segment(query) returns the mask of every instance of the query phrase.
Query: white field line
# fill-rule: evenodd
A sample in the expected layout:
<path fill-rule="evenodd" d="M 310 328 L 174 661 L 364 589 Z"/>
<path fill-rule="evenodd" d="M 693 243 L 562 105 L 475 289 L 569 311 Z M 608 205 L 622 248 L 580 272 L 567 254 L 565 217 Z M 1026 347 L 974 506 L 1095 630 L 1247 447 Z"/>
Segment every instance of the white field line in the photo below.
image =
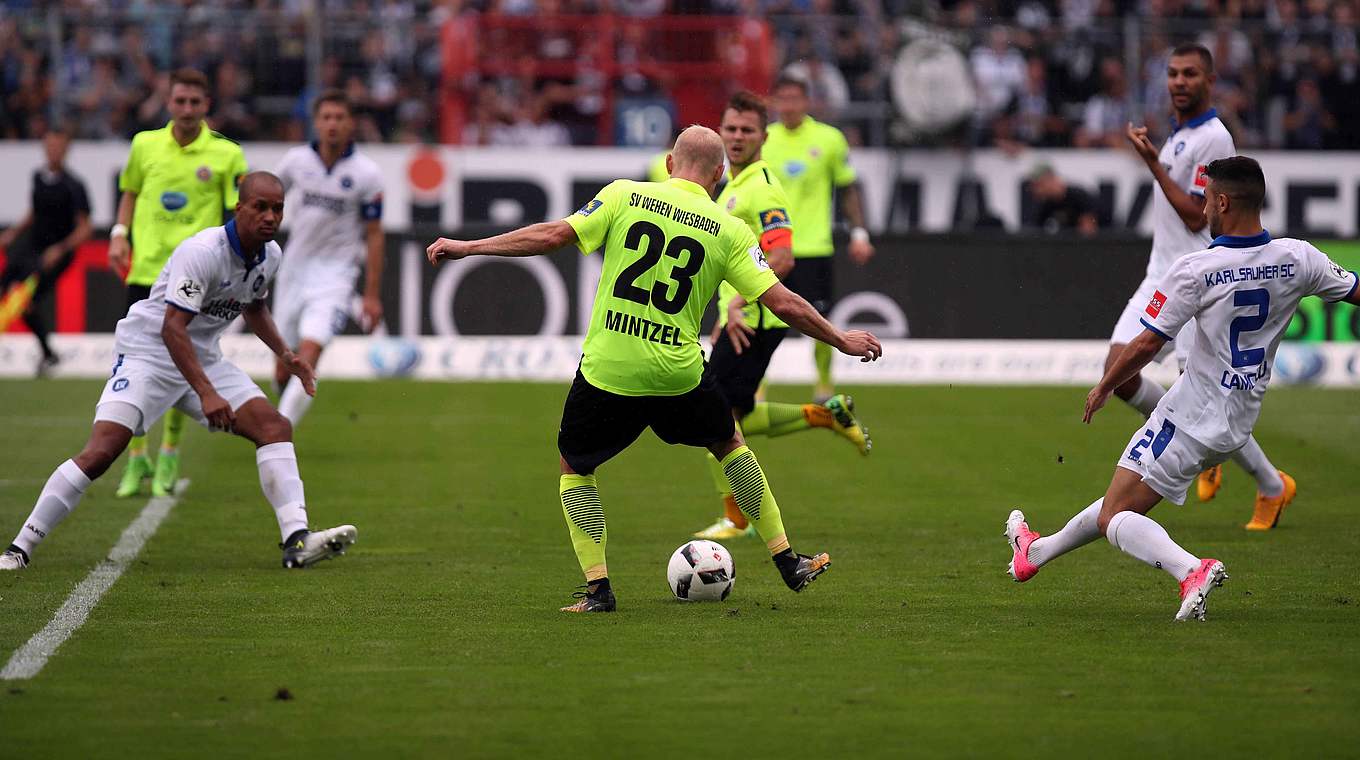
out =
<path fill-rule="evenodd" d="M 13 654 L 0 674 L 0 680 L 19 680 L 32 678 L 38 674 L 58 648 L 80 628 L 103 596 L 136 557 L 175 505 L 190 481 L 181 478 L 171 496 L 152 498 L 124 531 L 107 556 L 73 590 L 48 624 Z"/>

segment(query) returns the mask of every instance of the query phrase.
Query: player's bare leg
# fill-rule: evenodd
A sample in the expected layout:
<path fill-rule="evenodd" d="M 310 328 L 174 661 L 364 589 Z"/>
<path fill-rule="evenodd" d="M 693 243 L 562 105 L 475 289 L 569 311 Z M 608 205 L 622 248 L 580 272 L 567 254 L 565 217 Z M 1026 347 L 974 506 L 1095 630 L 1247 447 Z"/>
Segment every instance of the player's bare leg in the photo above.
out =
<path fill-rule="evenodd" d="M 357 529 L 351 524 L 314 532 L 308 530 L 304 490 L 292 441 L 292 424 L 262 398 L 253 398 L 235 411 L 234 433 L 253 442 L 257 448 L 256 454 L 261 488 L 275 512 L 282 540 L 284 568 L 303 568 L 341 554 L 357 540 Z"/>
<path fill-rule="evenodd" d="M 300 380 L 290 376 L 286 381 L 279 381 L 282 389 L 279 401 L 278 411 L 294 425 L 298 425 L 313 401 L 313 397 L 306 393 Z M 316 367 L 324 347 L 321 343 L 308 339 L 303 339 L 296 353 L 312 367 Z M 276 364 L 276 379 L 282 374 L 287 374 L 280 364 Z"/>
<path fill-rule="evenodd" d="M 795 592 L 801 591 L 829 567 L 831 561 L 825 552 L 810 556 L 795 553 L 789 545 L 779 508 L 757 459 L 745 444 L 740 430 L 735 430 L 729 440 L 708 447 L 709 451 L 719 461 L 732 489 L 733 496 L 739 508 L 766 544 L 774 562 L 785 582 Z"/>
<path fill-rule="evenodd" d="M 0 557 L 0 570 L 18 570 L 28 566 L 33 551 L 75 508 L 92 481 L 101 476 L 127 447 L 133 432 L 122 424 L 106 421 L 97 421 L 92 428 L 90 437 L 81 452 L 75 457 L 64 462 L 51 474 L 38 498 L 32 511 L 9 547 Z"/>

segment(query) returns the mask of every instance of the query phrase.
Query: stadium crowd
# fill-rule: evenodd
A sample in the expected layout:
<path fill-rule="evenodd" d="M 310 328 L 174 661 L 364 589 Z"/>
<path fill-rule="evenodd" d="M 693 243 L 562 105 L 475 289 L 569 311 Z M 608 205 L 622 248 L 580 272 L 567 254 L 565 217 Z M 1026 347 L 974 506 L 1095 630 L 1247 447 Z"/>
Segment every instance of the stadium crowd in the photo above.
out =
<path fill-rule="evenodd" d="M 40 136 L 53 115 L 74 121 L 81 139 L 121 138 L 163 122 L 168 70 L 181 65 L 207 71 L 216 91 L 212 123 L 234 139 L 302 140 L 307 131 L 307 101 L 321 88 L 341 86 L 360 107 L 360 139 L 393 142 L 451 139 L 440 127 L 442 97 L 461 99 L 456 141 L 470 144 L 545 145 L 598 142 L 602 89 L 666 98 L 672 81 L 627 61 L 677 57 L 646 37 L 639 20 L 704 15 L 765 23 L 772 72 L 789 70 L 811 82 L 817 115 L 844 126 L 852 143 L 896 143 L 919 139 L 881 126 L 890 119 L 890 73 L 899 50 L 923 29 L 951 39 L 966 57 L 977 91 L 975 118 L 944 140 L 988 147 L 1120 145 L 1126 121 L 1163 125 L 1168 106 L 1161 70 L 1174 43 L 1197 40 L 1214 51 L 1218 70 L 1218 109 L 1241 146 L 1295 149 L 1360 149 L 1360 47 L 1357 43 L 1358 0 L 443 0 L 314 0 L 137 0 L 42 2 L 7 1 L 0 12 L 0 135 L 10 140 Z M 443 46 L 460 44 L 442 31 L 462 23 L 466 35 L 478 35 L 478 21 L 495 18 L 545 24 L 538 58 L 519 59 L 511 72 L 485 43 L 452 83 Z M 606 14 L 625 21 L 608 54 L 625 66 L 611 77 L 592 69 L 591 30 L 556 34 L 546 18 Z M 716 40 L 715 60 L 751 63 L 736 34 Z M 547 75 L 538 66 L 545 59 L 576 70 L 574 76 Z M 309 65 L 308 44 L 320 44 L 319 65 Z"/>

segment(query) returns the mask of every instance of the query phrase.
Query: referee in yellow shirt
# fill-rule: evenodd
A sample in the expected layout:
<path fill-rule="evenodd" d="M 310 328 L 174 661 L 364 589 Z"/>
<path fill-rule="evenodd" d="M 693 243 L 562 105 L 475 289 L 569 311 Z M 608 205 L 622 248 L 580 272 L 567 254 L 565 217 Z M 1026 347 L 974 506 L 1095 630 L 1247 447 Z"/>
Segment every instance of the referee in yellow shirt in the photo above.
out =
<path fill-rule="evenodd" d="M 834 191 L 839 188 L 844 212 L 852 227 L 848 251 L 855 264 L 864 265 L 875 252 L 865 227 L 860 194 L 854 169 L 849 163 L 848 144 L 841 131 L 808 116 L 809 101 L 807 84 L 799 78 L 782 77 L 775 84 L 771 100 L 780 121 L 769 126 L 763 156 L 780 180 L 788 197 L 790 215 L 799 224 L 792 251 L 797 264 L 786 280 L 787 287 L 805 298 L 823 315 L 829 315 L 833 299 L 832 260 L 832 200 Z M 831 374 L 832 347 L 818 342 L 814 348 L 818 379 L 813 398 L 820 403 L 832 397 L 835 392 Z"/>
<path fill-rule="evenodd" d="M 239 180 L 248 170 L 241 146 L 209 128 L 204 119 L 210 107 L 208 80 L 202 72 L 182 68 L 172 74 L 168 105 L 171 121 L 162 129 L 143 131 L 134 136 L 128 159 L 118 181 L 121 193 L 116 222 L 110 233 L 109 263 L 126 281 L 128 306 L 149 296 L 150 290 L 175 248 L 186 238 L 206 228 L 222 224 L 237 201 Z M 132 438 L 126 468 L 115 495 L 123 499 L 139 493 L 142 480 L 152 476 L 153 496 L 171 494 L 178 476 L 179 464 L 178 443 L 186 416 L 172 408 L 165 416 L 164 436 L 153 474 L 144 436 Z"/>

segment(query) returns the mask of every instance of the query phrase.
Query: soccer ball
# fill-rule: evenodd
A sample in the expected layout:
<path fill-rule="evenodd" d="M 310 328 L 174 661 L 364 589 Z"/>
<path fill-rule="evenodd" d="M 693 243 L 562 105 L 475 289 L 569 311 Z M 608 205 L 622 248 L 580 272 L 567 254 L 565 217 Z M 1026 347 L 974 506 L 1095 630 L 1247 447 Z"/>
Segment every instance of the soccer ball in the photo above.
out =
<path fill-rule="evenodd" d="M 734 585 L 735 571 L 733 560 L 727 549 L 713 541 L 695 540 L 682 545 L 672 555 L 668 564 L 667 572 L 670 589 L 678 599 L 689 601 L 716 601 L 726 599 Z"/>

